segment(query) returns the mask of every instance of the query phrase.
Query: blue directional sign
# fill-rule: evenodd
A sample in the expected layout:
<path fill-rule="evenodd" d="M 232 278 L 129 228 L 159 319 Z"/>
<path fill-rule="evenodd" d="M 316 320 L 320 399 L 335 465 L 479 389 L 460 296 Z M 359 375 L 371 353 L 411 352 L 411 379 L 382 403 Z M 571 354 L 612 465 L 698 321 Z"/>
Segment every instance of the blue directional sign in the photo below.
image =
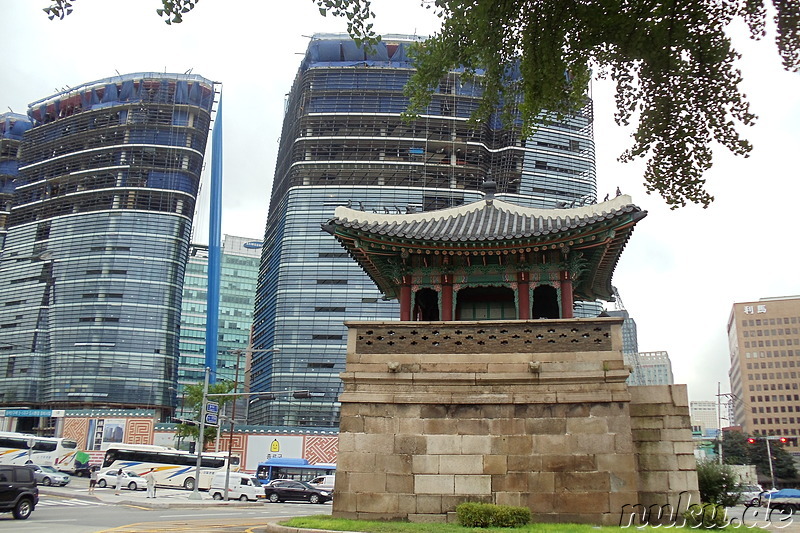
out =
<path fill-rule="evenodd" d="M 206 407 L 206 412 L 209 413 L 215 413 L 215 414 L 219 412 L 219 404 L 216 402 L 207 402 Z"/>
<path fill-rule="evenodd" d="M 205 416 L 205 424 L 207 425 L 211 425 L 213 426 L 218 425 L 218 415 L 209 413 L 208 412 Z"/>
<path fill-rule="evenodd" d="M 49 417 L 53 415 L 53 411 L 48 409 L 6 409 L 4 416 L 9 417 Z"/>

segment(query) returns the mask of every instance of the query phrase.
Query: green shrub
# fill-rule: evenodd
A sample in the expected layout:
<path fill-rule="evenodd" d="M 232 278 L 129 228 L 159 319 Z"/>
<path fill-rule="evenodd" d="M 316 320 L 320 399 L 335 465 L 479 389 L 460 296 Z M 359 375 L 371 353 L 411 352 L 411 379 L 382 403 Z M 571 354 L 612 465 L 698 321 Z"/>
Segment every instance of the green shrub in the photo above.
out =
<path fill-rule="evenodd" d="M 531 516 L 530 509 L 523 507 L 508 506 L 483 503 L 466 502 L 459 505 L 456 508 L 457 517 L 460 525 L 467 527 L 479 527 L 483 528 L 492 527 L 520 527 L 530 522 Z"/>
<path fill-rule="evenodd" d="M 726 464 L 721 465 L 714 461 L 705 460 L 697 463 L 698 486 L 700 494 L 701 501 L 731 507 L 735 506 L 739 501 L 742 490 L 742 488 L 737 475 L 731 466 Z"/>
<path fill-rule="evenodd" d="M 729 523 L 726 512 L 726 508 L 722 505 L 708 504 L 692 504 L 682 515 L 686 522 L 686 526 L 693 528 L 706 529 L 724 529 Z"/>

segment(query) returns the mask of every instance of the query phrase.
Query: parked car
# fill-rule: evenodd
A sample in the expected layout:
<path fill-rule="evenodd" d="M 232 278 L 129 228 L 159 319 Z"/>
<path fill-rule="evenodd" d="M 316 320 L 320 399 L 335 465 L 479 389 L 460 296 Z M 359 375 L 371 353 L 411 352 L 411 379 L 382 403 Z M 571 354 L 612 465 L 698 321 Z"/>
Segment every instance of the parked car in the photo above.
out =
<path fill-rule="evenodd" d="M 330 492 L 315 488 L 308 483 L 291 480 L 273 480 L 264 486 L 267 500 L 273 503 L 288 501 L 306 501 L 314 504 L 318 503 L 322 504 L 331 500 L 332 496 Z"/>
<path fill-rule="evenodd" d="M 123 473 L 121 488 L 126 488 L 130 490 L 146 490 L 146 482 L 145 478 L 132 471 L 126 470 Z M 108 487 L 115 488 L 117 483 L 117 470 L 112 469 L 98 474 L 97 486 L 101 488 Z"/>
<path fill-rule="evenodd" d="M 66 485 L 70 482 L 70 478 L 69 474 L 61 472 L 50 466 L 46 466 L 33 464 L 27 464 L 26 467 L 33 471 L 34 476 L 36 483 L 47 486 L 54 485 L 62 486 Z"/>
<path fill-rule="evenodd" d="M 39 494 L 34 475 L 33 470 L 22 465 L 0 465 L 0 512 L 12 512 L 15 519 L 27 519 L 33 511 L 39 500 Z"/>
<path fill-rule="evenodd" d="M 744 504 L 751 505 L 759 505 L 760 501 L 760 496 L 764 491 L 760 485 L 745 485 L 741 487 L 742 491 L 740 495 L 740 502 Z"/>

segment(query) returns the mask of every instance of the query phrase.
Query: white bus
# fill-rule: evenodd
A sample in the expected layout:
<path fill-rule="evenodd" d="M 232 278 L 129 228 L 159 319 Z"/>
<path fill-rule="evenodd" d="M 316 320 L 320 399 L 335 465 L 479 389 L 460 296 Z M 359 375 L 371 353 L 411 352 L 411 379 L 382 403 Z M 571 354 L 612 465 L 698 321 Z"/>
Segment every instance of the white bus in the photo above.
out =
<path fill-rule="evenodd" d="M 8 432 L 0 432 L 0 464 L 20 464 L 33 463 L 38 465 L 51 466 L 61 471 L 75 473 L 75 455 L 77 451 L 77 441 L 58 437 L 41 437 L 22 433 Z"/>
<path fill-rule="evenodd" d="M 197 455 L 184 451 L 162 446 L 150 445 L 120 444 L 110 444 L 106 451 L 103 463 L 103 469 L 117 469 L 130 470 L 142 476 L 153 467 L 157 485 L 176 487 L 182 487 L 190 490 L 194 490 Z M 203 452 L 201 461 L 200 476 L 198 488 L 207 490 L 215 473 L 219 471 L 225 471 L 228 463 L 228 452 Z M 239 456 L 231 455 L 230 471 L 235 472 L 239 470 Z"/>

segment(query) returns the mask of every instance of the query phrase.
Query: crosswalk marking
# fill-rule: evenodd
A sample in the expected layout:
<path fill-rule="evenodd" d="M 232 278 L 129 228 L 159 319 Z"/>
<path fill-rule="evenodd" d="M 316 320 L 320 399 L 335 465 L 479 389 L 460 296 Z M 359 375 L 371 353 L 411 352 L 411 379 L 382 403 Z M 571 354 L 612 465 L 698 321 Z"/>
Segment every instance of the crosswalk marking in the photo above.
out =
<path fill-rule="evenodd" d="M 48 499 L 46 500 L 40 499 L 36 507 L 43 506 L 106 506 L 111 504 L 99 501 L 90 501 L 78 499 Z"/>

